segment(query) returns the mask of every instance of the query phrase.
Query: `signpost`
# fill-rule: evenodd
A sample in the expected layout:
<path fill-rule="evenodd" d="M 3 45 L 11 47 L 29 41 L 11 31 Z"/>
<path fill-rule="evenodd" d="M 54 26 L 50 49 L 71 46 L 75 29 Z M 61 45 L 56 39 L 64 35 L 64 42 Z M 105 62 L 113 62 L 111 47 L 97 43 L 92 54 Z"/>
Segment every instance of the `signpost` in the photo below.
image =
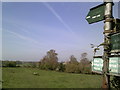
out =
<path fill-rule="evenodd" d="M 95 7 L 90 9 L 90 10 L 87 16 L 86 15 L 86 19 L 88 22 L 90 24 L 100 21 L 104 20 L 104 14 L 105 8 L 105 4 L 101 4 L 101 5 Z"/>
<path fill-rule="evenodd" d="M 109 59 L 112 62 L 113 62 L 113 57 L 112 59 L 108 57 L 112 54 L 110 52 L 111 48 L 113 49 L 117 49 L 115 48 L 116 46 L 114 45 L 118 45 L 115 40 L 110 40 L 110 37 L 111 33 L 114 31 L 113 28 L 113 19 L 114 21 L 112 14 L 112 6 L 114 5 L 112 1 L 113 0 L 104 0 L 104 3 L 91 9 L 90 10 L 87 16 L 86 15 L 86 19 L 88 22 L 90 24 L 104 20 L 105 20 L 104 31 L 104 42 L 103 46 L 104 48 L 104 52 L 102 57 L 103 61 L 103 68 L 102 65 L 100 65 L 97 63 L 101 61 L 100 57 L 99 59 L 97 58 L 94 59 L 92 66 L 93 66 L 92 70 L 97 70 L 97 71 L 102 69 L 103 78 L 102 87 L 102 88 L 106 88 L 110 89 L 110 81 L 109 68 L 112 69 L 111 72 L 115 72 L 115 71 L 112 66 L 114 66 L 113 63 L 111 63 L 109 65 Z M 111 37 L 112 38 L 114 39 L 116 37 L 112 36 Z M 112 45 L 111 43 L 112 41 Z"/>
<path fill-rule="evenodd" d="M 112 15 L 112 6 L 114 5 L 112 1 L 113 0 L 104 0 L 104 3 L 93 8 L 91 8 L 87 16 L 86 15 L 86 19 L 88 22 L 90 24 L 104 20 L 105 20 L 104 23 L 105 23 L 104 28 L 104 33 L 103 31 L 104 37 L 104 43 L 102 44 L 104 48 L 104 51 L 103 56 L 94 56 L 94 59 L 92 61 L 92 71 L 95 72 L 103 74 L 103 77 L 102 88 L 106 88 L 110 89 L 110 75 L 119 76 L 120 76 L 120 19 L 114 19 Z"/>

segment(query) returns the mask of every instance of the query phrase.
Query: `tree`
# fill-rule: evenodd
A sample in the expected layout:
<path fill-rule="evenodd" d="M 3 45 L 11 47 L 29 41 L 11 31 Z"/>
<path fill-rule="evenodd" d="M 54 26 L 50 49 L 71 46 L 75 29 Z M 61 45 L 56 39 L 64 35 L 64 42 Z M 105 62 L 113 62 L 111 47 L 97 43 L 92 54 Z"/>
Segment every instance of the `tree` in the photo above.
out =
<path fill-rule="evenodd" d="M 86 52 L 85 52 L 81 54 L 81 59 L 82 59 L 86 58 L 87 54 Z"/>
<path fill-rule="evenodd" d="M 41 61 L 40 66 L 41 69 L 51 70 L 55 70 L 57 68 L 58 64 L 58 60 L 57 56 L 58 54 L 54 51 L 56 50 L 51 49 L 53 50 L 48 51 L 46 56 L 43 57 L 43 59 L 41 59 L 40 63 Z"/>
<path fill-rule="evenodd" d="M 91 64 L 87 57 L 87 53 L 82 53 L 81 56 L 80 64 L 79 67 L 81 68 L 81 72 L 84 73 L 91 73 Z"/>
<path fill-rule="evenodd" d="M 80 71 L 78 66 L 79 64 L 77 60 L 74 56 L 75 55 L 71 55 L 70 57 L 70 61 L 66 64 L 66 69 L 65 67 L 66 70 L 64 71 L 71 73 L 79 73 Z"/>
<path fill-rule="evenodd" d="M 87 53 L 83 53 L 82 52 L 81 57 L 80 63 L 85 64 L 89 64 L 90 63 L 87 57 Z"/>
<path fill-rule="evenodd" d="M 77 64 L 78 64 L 78 62 L 74 55 L 71 55 L 70 58 L 70 63 Z"/>

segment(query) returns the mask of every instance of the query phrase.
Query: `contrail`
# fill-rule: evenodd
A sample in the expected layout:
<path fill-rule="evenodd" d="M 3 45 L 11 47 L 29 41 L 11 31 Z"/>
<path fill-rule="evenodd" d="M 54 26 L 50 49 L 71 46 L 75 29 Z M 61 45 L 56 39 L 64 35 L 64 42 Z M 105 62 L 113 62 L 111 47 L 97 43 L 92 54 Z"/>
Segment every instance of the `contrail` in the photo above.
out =
<path fill-rule="evenodd" d="M 64 25 L 67 30 L 76 36 L 77 36 L 75 32 L 74 34 L 74 32 L 64 21 L 61 17 L 49 4 L 45 2 L 42 3 L 55 15 L 60 22 Z"/>
<path fill-rule="evenodd" d="M 17 37 L 23 40 L 29 41 L 35 44 L 36 45 L 40 46 L 41 44 L 41 43 L 29 37 L 21 35 L 21 34 L 14 32 L 13 31 L 4 29 L 3 31 L 7 31 L 7 32 L 12 34 Z M 29 29 L 19 24 L 6 20 L 4 21 L 11 24 L 12 24 L 17 28 L 21 30 L 22 30 L 22 32 L 30 34 L 28 33 L 31 33 L 27 30 L 25 29 Z M 0 30 L 1 30 L 1 29 L 0 28 Z"/>
<path fill-rule="evenodd" d="M 6 23 L 10 23 L 8 24 L 15 25 L 13 26 L 17 28 L 21 30 L 20 31 L 22 30 L 22 32 L 29 33 L 31 33 L 26 29 L 29 29 L 25 26 L 24 28 L 24 26 L 14 22 L 13 21 L 4 19 L 5 24 Z"/>
<path fill-rule="evenodd" d="M 31 42 L 40 46 L 41 44 L 37 41 L 31 38 L 24 36 L 12 31 L 6 30 L 4 30 L 20 38 L 21 39 L 28 41 L 32 41 Z"/>

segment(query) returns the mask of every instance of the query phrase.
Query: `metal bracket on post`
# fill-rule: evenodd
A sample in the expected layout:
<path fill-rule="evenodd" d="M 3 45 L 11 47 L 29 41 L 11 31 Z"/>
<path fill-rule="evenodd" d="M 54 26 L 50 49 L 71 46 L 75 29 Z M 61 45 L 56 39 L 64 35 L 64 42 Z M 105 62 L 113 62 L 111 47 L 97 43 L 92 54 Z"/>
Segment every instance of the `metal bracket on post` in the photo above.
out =
<path fill-rule="evenodd" d="M 105 30 L 103 33 L 103 34 L 110 33 L 108 34 L 113 33 L 115 32 L 112 30 Z"/>

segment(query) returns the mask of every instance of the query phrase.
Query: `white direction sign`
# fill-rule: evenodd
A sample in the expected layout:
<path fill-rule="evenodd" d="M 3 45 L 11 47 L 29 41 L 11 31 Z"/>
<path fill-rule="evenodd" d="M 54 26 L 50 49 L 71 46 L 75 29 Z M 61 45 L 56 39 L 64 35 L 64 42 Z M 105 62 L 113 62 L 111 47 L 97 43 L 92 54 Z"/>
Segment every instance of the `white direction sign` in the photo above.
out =
<path fill-rule="evenodd" d="M 120 56 L 112 56 L 110 57 L 109 58 L 109 73 L 112 75 L 119 75 L 120 77 Z M 102 56 L 96 56 L 98 57 L 94 57 L 94 59 L 92 61 L 92 71 L 98 73 L 102 73 L 103 69 L 102 71 L 103 65 L 103 61 Z"/>

